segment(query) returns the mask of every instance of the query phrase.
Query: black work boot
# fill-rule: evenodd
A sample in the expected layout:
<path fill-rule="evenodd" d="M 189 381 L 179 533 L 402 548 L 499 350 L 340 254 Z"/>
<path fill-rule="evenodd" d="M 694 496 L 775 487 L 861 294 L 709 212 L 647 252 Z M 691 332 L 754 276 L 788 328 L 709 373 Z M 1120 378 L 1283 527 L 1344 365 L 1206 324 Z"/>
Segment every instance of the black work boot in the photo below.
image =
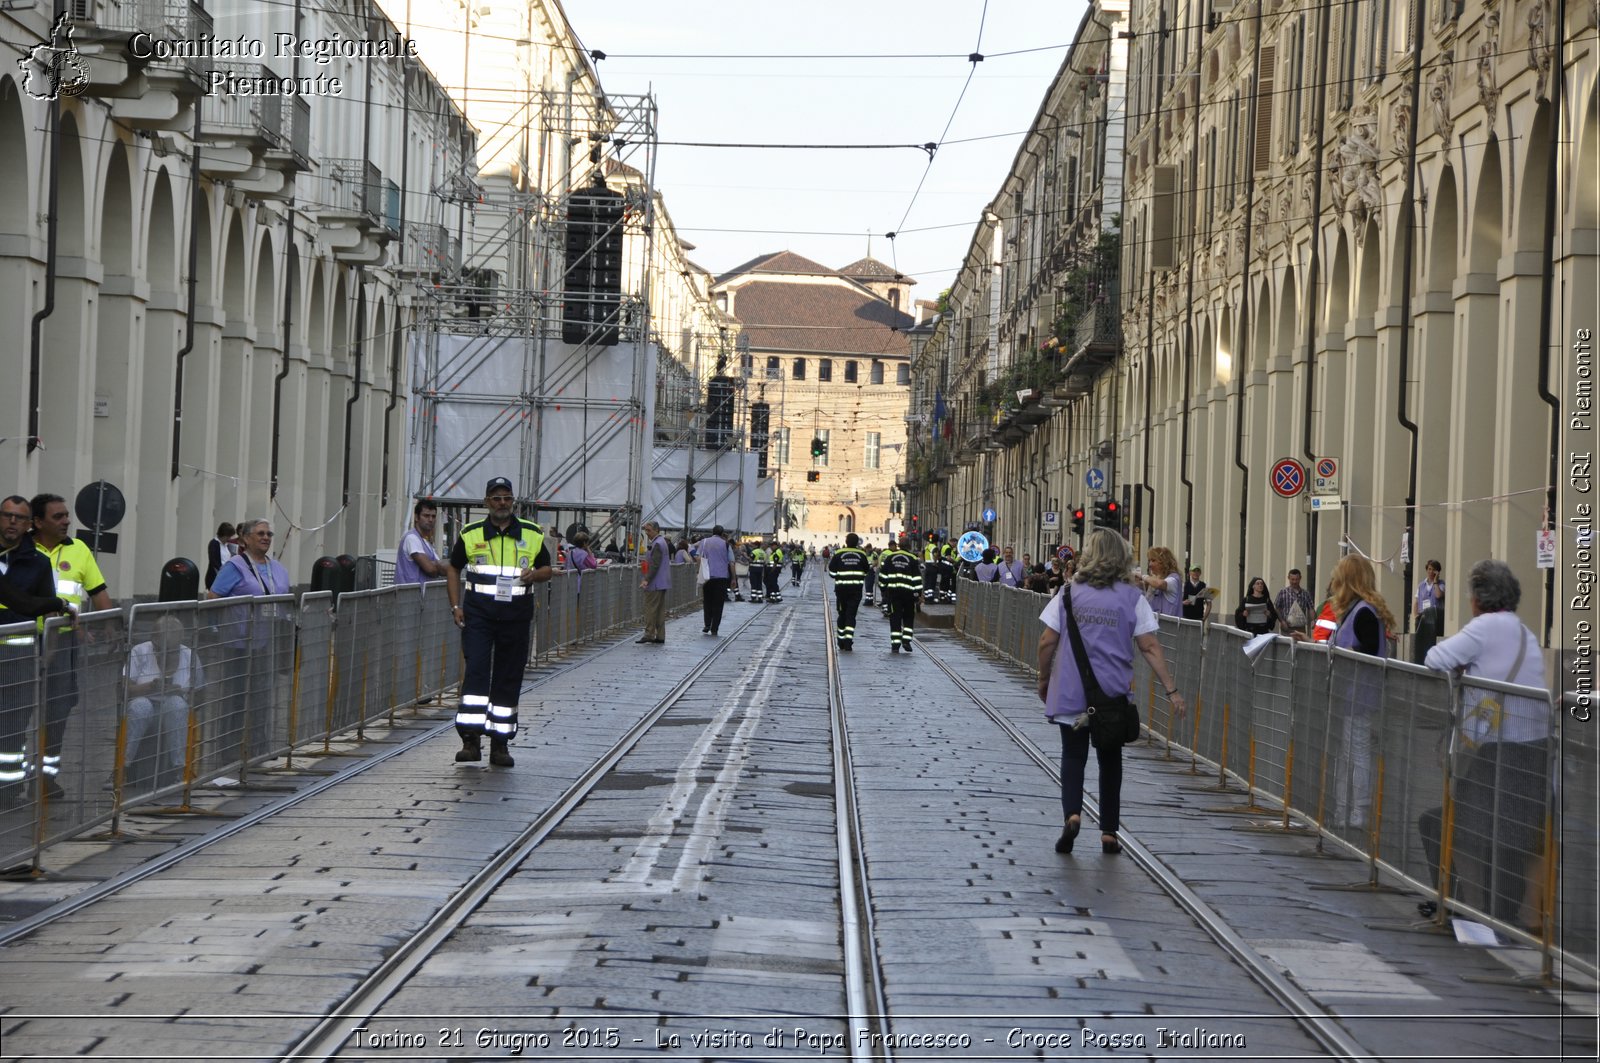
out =
<path fill-rule="evenodd" d="M 459 763 L 476 762 L 482 760 L 481 739 L 479 735 L 462 735 L 462 749 L 455 754 L 455 761 Z"/>
<path fill-rule="evenodd" d="M 490 764 L 497 767 L 513 767 L 515 762 L 509 751 L 507 739 L 496 737 L 491 739 Z"/>

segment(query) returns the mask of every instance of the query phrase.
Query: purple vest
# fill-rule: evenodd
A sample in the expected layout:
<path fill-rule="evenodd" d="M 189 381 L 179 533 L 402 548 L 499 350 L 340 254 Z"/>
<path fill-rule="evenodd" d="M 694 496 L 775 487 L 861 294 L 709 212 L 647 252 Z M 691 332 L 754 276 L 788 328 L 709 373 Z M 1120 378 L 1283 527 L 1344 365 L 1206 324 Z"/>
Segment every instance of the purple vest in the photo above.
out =
<path fill-rule="evenodd" d="M 291 588 L 288 574 L 281 564 L 269 557 L 264 564 L 256 565 L 242 553 L 230 558 L 226 564 L 238 568 L 241 578 L 227 597 L 236 598 L 289 594 Z M 287 608 L 283 606 L 252 606 L 245 604 L 226 610 L 228 617 L 223 626 L 230 640 L 237 643 L 248 641 L 255 648 L 265 647 L 273 631 L 272 616 L 266 615 L 266 611 Z"/>
<path fill-rule="evenodd" d="M 1130 584 L 1120 582 L 1102 590 L 1086 583 L 1074 582 L 1068 586 L 1073 596 L 1073 610 L 1090 665 L 1102 690 L 1109 694 L 1125 692 L 1130 688 L 1133 675 L 1133 634 L 1139 590 Z M 1060 636 L 1046 699 L 1047 718 L 1070 717 L 1083 713 L 1086 707 L 1084 691 L 1072 647 L 1062 595 L 1052 604 L 1059 612 Z"/>
<path fill-rule="evenodd" d="M 720 536 L 713 535 L 696 544 L 700 558 L 707 560 L 709 579 L 726 579 L 732 576 L 732 561 L 727 541 Z"/>
<path fill-rule="evenodd" d="M 671 588 L 671 576 L 670 565 L 671 551 L 666 539 L 658 536 L 650 545 L 648 560 L 650 574 L 647 589 L 653 591 L 663 591 Z"/>
<path fill-rule="evenodd" d="M 1166 615 L 1178 617 L 1182 615 L 1181 592 L 1181 583 L 1176 574 L 1170 574 L 1165 578 L 1163 590 L 1148 590 L 1147 595 L 1152 610 L 1157 616 Z"/>
<path fill-rule="evenodd" d="M 1335 665 L 1342 675 L 1348 675 L 1349 679 L 1338 684 L 1341 689 L 1344 708 L 1357 714 L 1369 714 L 1378 710 L 1382 695 L 1382 673 L 1379 666 L 1341 661 Z M 1357 641 L 1355 619 L 1362 610 L 1372 613 L 1374 621 L 1379 621 L 1375 611 L 1367 602 L 1359 601 L 1338 622 L 1332 642 L 1341 649 L 1361 653 Z M 1378 659 L 1387 658 L 1387 632 L 1380 633 Z"/>

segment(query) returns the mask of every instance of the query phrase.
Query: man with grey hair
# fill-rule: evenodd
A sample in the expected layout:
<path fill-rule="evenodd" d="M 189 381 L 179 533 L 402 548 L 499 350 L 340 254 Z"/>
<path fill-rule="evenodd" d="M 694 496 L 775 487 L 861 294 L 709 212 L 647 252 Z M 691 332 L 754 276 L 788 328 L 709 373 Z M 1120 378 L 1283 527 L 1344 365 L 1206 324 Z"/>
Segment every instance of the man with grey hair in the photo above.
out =
<path fill-rule="evenodd" d="M 1546 807 L 1551 795 L 1547 761 L 1552 709 L 1549 697 L 1520 696 L 1467 685 L 1460 693 L 1460 711 L 1453 745 L 1459 755 L 1454 784 L 1453 877 L 1480 884 L 1488 893 L 1485 907 L 1494 918 L 1515 921 L 1530 887 L 1523 873 L 1530 857 L 1541 850 Z M 1471 619 L 1458 633 L 1435 644 L 1425 656 L 1426 666 L 1435 671 L 1547 690 L 1539 639 L 1516 617 L 1521 585 L 1506 563 L 1489 558 L 1473 565 L 1469 577 Z M 1444 815 L 1442 807 L 1422 814 L 1419 827 L 1436 885 Z M 1424 913 L 1432 915 L 1431 902 L 1424 902 Z"/>
<path fill-rule="evenodd" d="M 644 592 L 644 634 L 637 642 L 660 644 L 665 642 L 666 597 L 671 585 L 670 559 L 671 549 L 657 522 L 652 520 L 645 523 L 643 529 L 648 544 L 644 565 L 644 579 L 640 582 Z"/>

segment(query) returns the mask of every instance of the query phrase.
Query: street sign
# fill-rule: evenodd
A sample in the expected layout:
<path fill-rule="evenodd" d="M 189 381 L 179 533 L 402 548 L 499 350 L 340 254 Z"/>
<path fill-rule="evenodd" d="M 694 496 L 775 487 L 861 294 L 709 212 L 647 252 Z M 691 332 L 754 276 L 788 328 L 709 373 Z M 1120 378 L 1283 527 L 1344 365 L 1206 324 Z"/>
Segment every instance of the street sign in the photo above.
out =
<path fill-rule="evenodd" d="M 1045 511 L 1042 516 L 1042 530 L 1049 531 L 1058 530 L 1060 525 L 1060 516 L 1058 512 L 1054 511 Z"/>
<path fill-rule="evenodd" d="M 1536 547 L 1536 569 L 1554 569 L 1556 564 L 1556 536 L 1554 530 L 1546 528 L 1537 532 Z"/>
<path fill-rule="evenodd" d="M 1314 495 L 1309 498 L 1311 511 L 1335 510 L 1340 507 L 1342 500 L 1340 496 L 1334 495 Z"/>
<path fill-rule="evenodd" d="M 1064 562 L 1072 559 L 1075 555 L 1071 547 L 1066 545 L 1061 545 L 1057 551 L 1057 557 Z"/>
<path fill-rule="evenodd" d="M 1337 496 L 1340 492 L 1339 473 L 1339 463 L 1337 458 L 1322 457 L 1317 459 L 1311 483 L 1311 492 L 1315 495 Z"/>
<path fill-rule="evenodd" d="M 1298 461 L 1291 457 L 1279 458 L 1273 465 L 1270 474 L 1270 481 L 1273 491 L 1282 498 L 1291 498 L 1297 496 L 1304 490 L 1306 483 L 1306 471 Z"/>
<path fill-rule="evenodd" d="M 996 520 L 997 516 L 996 510 L 992 508 L 985 508 L 982 512 L 982 520 L 987 523 L 992 523 Z"/>
<path fill-rule="evenodd" d="M 962 559 L 971 562 L 978 562 L 982 557 L 983 553 L 989 546 L 989 540 L 979 531 L 968 531 L 962 535 L 957 544 L 958 553 Z"/>
<path fill-rule="evenodd" d="M 1090 468 L 1085 475 L 1085 483 L 1089 490 L 1097 492 L 1102 491 L 1105 487 L 1105 474 L 1100 468 Z"/>

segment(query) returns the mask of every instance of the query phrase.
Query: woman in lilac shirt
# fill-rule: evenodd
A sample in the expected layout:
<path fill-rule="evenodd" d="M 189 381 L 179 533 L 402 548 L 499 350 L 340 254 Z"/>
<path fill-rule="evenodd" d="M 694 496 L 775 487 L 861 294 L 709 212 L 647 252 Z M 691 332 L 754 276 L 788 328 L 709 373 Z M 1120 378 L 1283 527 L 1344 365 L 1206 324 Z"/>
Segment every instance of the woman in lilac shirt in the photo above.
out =
<path fill-rule="evenodd" d="M 1182 606 L 1182 585 L 1177 562 L 1170 549 L 1165 547 L 1153 547 L 1147 553 L 1147 571 L 1136 579 L 1143 591 L 1155 615 L 1181 616 Z"/>

